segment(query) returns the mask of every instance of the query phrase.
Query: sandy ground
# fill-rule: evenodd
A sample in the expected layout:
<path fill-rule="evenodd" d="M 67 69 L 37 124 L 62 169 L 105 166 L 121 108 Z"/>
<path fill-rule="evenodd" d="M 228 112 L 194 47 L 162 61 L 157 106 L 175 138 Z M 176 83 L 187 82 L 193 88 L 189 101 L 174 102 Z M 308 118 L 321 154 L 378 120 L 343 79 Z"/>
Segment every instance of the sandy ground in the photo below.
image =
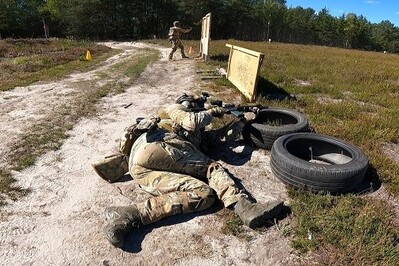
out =
<path fill-rule="evenodd" d="M 20 186 L 32 190 L 27 196 L 2 208 L 0 219 L 0 265 L 293 265 L 296 259 L 289 246 L 289 239 L 283 236 L 289 217 L 272 226 L 256 230 L 244 229 L 247 239 L 222 233 L 223 218 L 219 205 L 201 213 L 171 217 L 153 225 L 143 227 L 129 235 L 125 250 L 117 249 L 108 243 L 103 232 L 106 223 L 102 216 L 104 208 L 111 205 L 125 205 L 145 199 L 148 195 L 141 191 L 129 177 L 120 182 L 109 184 L 97 176 L 90 166 L 92 162 L 112 153 L 124 128 L 135 122 L 136 117 L 154 114 L 162 107 L 171 103 L 183 92 L 189 92 L 191 88 L 206 87 L 195 74 L 195 60 L 177 60 L 170 62 L 166 60 L 169 49 L 157 48 L 161 50 L 161 58 L 146 69 L 136 82 L 122 94 L 106 97 L 98 104 L 98 115 L 81 121 L 69 132 L 70 136 L 59 150 L 50 152 L 39 158 L 35 165 L 20 172 L 13 172 Z M 76 73 L 56 82 L 27 86 L 0 93 L 1 112 L 0 121 L 1 129 L 0 158 L 6 155 L 8 147 L 24 129 L 39 119 L 48 115 L 56 104 L 72 99 L 75 89 L 74 82 L 90 79 L 99 86 L 103 81 L 94 74 L 106 70 L 121 58 L 134 53 L 144 44 L 136 43 L 107 43 L 110 47 L 122 49 L 121 53 L 111 58 L 89 73 Z M 270 172 L 269 161 L 270 152 L 237 144 L 223 151 L 219 156 L 223 165 L 233 174 L 258 201 L 266 200 L 269 194 L 287 201 L 286 189 Z M 132 103 L 128 109 L 123 107 Z"/>

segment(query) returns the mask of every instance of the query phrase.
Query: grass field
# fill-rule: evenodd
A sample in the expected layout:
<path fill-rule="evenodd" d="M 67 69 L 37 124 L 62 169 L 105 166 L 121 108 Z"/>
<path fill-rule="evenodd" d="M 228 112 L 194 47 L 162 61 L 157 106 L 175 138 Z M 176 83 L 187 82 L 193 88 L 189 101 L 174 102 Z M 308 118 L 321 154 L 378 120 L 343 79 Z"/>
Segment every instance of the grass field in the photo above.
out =
<path fill-rule="evenodd" d="M 395 144 L 399 153 L 399 71 L 399 55 L 357 51 L 317 46 L 311 46 L 227 41 L 227 42 L 261 52 L 265 54 L 265 59 L 261 69 L 258 91 L 260 95 L 259 102 L 271 106 L 282 106 L 296 109 L 305 113 L 318 133 L 334 136 L 354 143 L 365 151 L 376 174 L 394 195 L 399 196 L 399 154 L 394 158 L 385 152 L 383 144 Z M 212 42 L 212 55 L 210 64 L 227 67 L 228 48 L 224 46 L 226 41 Z M 298 100 L 294 101 L 285 101 L 267 100 L 272 93 L 294 94 Z M 220 57 L 227 60 L 220 61 Z"/>
<path fill-rule="evenodd" d="M 99 62 L 112 53 L 110 48 L 85 41 L 79 41 L 60 39 L 53 39 L 49 40 L 41 39 L 6 39 L 0 41 L 0 91 L 10 90 L 16 86 L 25 86 L 37 81 L 53 80 L 71 72 L 87 69 Z M 88 49 L 90 50 L 93 60 L 89 61 L 81 61 Z"/>
<path fill-rule="evenodd" d="M 229 50 L 224 44 L 229 43 L 264 53 L 265 57 L 260 73 L 260 79 L 258 85 L 258 102 L 268 106 L 285 107 L 298 110 L 306 114 L 316 132 L 340 138 L 353 143 L 361 148 L 369 158 L 370 167 L 366 177 L 372 182 L 377 183 L 382 182 L 397 202 L 399 194 L 399 55 L 322 47 L 275 43 L 260 43 L 229 40 L 227 41 L 212 41 L 210 47 L 211 59 L 206 65 L 198 64 L 201 68 L 227 67 Z M 311 260 L 305 263 L 327 265 L 399 265 L 399 222 L 392 206 L 383 201 L 377 200 L 365 195 L 343 195 L 339 196 L 321 195 L 290 189 L 291 205 L 293 220 L 291 226 L 292 245 L 300 254 L 311 254 Z M 235 88 L 225 80 L 216 82 L 215 86 L 222 90 L 228 87 Z M 198 52 L 198 41 L 183 41 L 187 50 L 190 45 Z M 275 95 L 295 95 L 297 100 L 283 100 Z M 390 153 L 386 149 L 386 145 L 394 148 Z"/>
<path fill-rule="evenodd" d="M 5 203 L 4 198 L 15 200 L 29 192 L 12 185 L 15 181 L 11 174 L 10 170 L 21 170 L 33 164 L 39 156 L 49 151 L 58 149 L 68 136 L 67 131 L 72 129 L 75 124 L 82 118 L 91 116 L 96 114 L 96 103 L 103 97 L 111 93 L 122 93 L 124 89 L 131 85 L 148 64 L 155 61 L 159 55 L 156 50 L 144 50 L 131 58 L 126 58 L 112 68 L 113 78 L 109 78 L 109 73 L 100 73 L 108 80 L 103 86 L 95 86 L 91 84 L 81 84 L 83 88 L 75 99 L 67 104 L 62 104 L 53 110 L 51 114 L 38 121 L 32 126 L 26 129 L 26 133 L 19 136 L 19 141 L 12 146 L 7 154 L 7 158 L 1 158 L 8 162 L 9 169 L 0 169 L 0 206 Z M 64 40 L 32 40 L 10 40 L 0 41 L 0 74 L 0 90 L 9 90 L 17 86 L 27 85 L 37 80 L 44 81 L 60 78 L 75 71 L 86 71 L 91 69 L 101 62 L 118 52 L 105 46 L 87 42 Z M 92 61 L 84 61 L 80 60 L 88 48 L 92 55 Z"/>
<path fill-rule="evenodd" d="M 260 43 L 229 41 L 212 41 L 210 48 L 212 57 L 208 64 L 197 64 L 202 68 L 227 67 L 228 49 L 224 44 L 229 43 L 262 52 L 266 55 L 261 71 L 259 84 L 260 102 L 265 105 L 286 107 L 298 110 L 307 115 L 316 132 L 334 136 L 351 142 L 362 148 L 369 158 L 371 166 L 366 178 L 374 182 L 381 181 L 397 201 L 399 194 L 399 164 L 398 160 L 399 116 L 399 56 L 390 54 L 375 53 L 323 47 L 268 43 Z M 391 205 L 367 195 L 320 195 L 289 189 L 290 205 L 292 212 L 292 223 L 282 234 L 292 238 L 292 245 L 298 253 L 309 259 L 303 264 L 340 265 L 399 265 L 399 221 Z M 14 50 L 5 41 L 0 41 L 0 91 L 28 84 L 36 80 L 48 80 L 71 71 L 76 67 L 89 68 L 98 61 L 82 62 L 77 59 L 89 48 L 97 55 L 103 53 L 104 59 L 111 54 L 101 47 L 97 51 L 91 43 L 61 42 L 55 47 L 47 46 L 55 56 L 67 50 L 71 60 L 54 59 L 54 63 L 41 63 L 49 57 L 44 55 L 44 48 L 31 48 L 36 46 L 20 44 L 19 48 Z M 77 115 L 68 120 L 54 138 L 39 143 L 44 149 L 39 149 L 37 143 L 31 144 L 38 138 L 32 133 L 33 138 L 26 138 L 23 146 L 36 148 L 28 152 L 34 156 L 20 161 L 13 168 L 20 169 L 30 165 L 35 158 L 47 150 L 59 146 L 60 141 L 66 137 L 65 132 L 70 129 L 79 117 L 92 114 L 94 103 L 109 92 L 123 90 L 123 84 L 108 84 L 95 91 L 89 91 L 73 107 Z M 126 73 L 140 73 L 146 64 L 156 59 L 157 55 L 149 52 L 149 57 L 142 58 L 128 66 L 116 65 L 122 75 Z M 10 188 L 13 179 L 8 171 L 0 169 L 0 192 L 15 197 L 25 192 Z M 224 80 L 215 82 L 214 89 L 225 90 L 230 87 L 232 93 L 237 93 L 229 82 Z M 294 94 L 298 100 L 276 100 L 273 95 Z M 50 126 L 41 124 L 33 131 L 42 136 L 48 136 L 41 131 Z M 60 109 L 48 123 L 55 123 L 65 111 Z M 183 41 L 186 47 L 193 46 L 198 52 L 198 41 Z M 383 148 L 387 145 L 393 146 L 396 157 Z M 238 228 L 234 227 L 235 235 L 239 235 Z M 30 65 L 31 60 L 38 63 Z M 161 44 L 168 45 L 165 40 Z"/>

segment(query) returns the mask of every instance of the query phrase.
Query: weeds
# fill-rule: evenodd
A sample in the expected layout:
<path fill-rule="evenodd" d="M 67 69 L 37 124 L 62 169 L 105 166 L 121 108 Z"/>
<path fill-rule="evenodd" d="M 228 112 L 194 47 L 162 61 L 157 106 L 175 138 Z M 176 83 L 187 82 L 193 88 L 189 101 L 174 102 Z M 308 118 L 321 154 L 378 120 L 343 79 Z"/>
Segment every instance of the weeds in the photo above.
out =
<path fill-rule="evenodd" d="M 14 185 L 15 181 L 10 172 L 3 169 L 0 169 L 0 206 L 4 204 L 3 200 L 4 200 L 6 195 L 10 200 L 15 200 L 29 192 L 29 190 L 20 188 L 20 187 Z"/>
<path fill-rule="evenodd" d="M 228 40 L 229 41 L 212 41 L 210 46 L 211 60 L 207 63 L 208 67 L 226 67 L 229 51 L 225 46 L 226 42 L 264 53 L 265 59 L 260 72 L 260 81 L 258 85 L 258 102 L 267 106 L 284 107 L 298 110 L 306 114 L 316 132 L 333 136 L 349 141 L 360 147 L 368 155 L 373 171 L 369 170 L 367 178 L 381 180 L 390 192 L 398 198 L 399 194 L 399 166 L 394 159 L 385 154 L 383 149 L 384 143 L 399 143 L 399 86 L 398 79 L 399 59 L 398 55 L 348 50 L 335 48 L 274 43 L 259 43 Z M 294 238 L 292 245 L 299 253 L 310 254 L 311 264 L 332 265 L 399 265 L 399 242 L 398 219 L 392 211 L 392 207 L 385 202 L 353 195 L 334 196 L 328 195 L 316 195 L 303 191 L 291 191 L 290 195 L 292 204 L 293 223 L 290 229 Z M 215 90 L 227 91 L 226 87 L 233 88 L 229 91 L 235 94 L 235 88 L 226 81 L 222 84 L 214 84 Z M 284 97 L 269 97 L 274 94 L 287 95 L 295 95 L 297 100 L 290 100 Z M 197 42 L 186 42 L 187 46 L 196 46 Z"/>
<path fill-rule="evenodd" d="M 399 131 L 399 86 L 397 72 L 399 65 L 399 56 L 324 47 L 267 43 L 238 42 L 230 40 L 226 42 L 264 53 L 266 57 L 261 70 L 261 76 L 266 82 L 258 86 L 259 102 L 268 106 L 278 106 L 300 110 L 306 114 L 317 132 L 334 136 L 354 143 L 362 148 L 368 156 L 375 173 L 397 198 L 399 194 L 399 165 L 382 151 L 381 146 L 386 142 L 399 143 Z M 310 254 L 311 264 L 334 265 L 399 265 L 399 241 L 398 220 L 388 203 L 354 195 L 333 196 L 329 195 L 316 195 L 305 191 L 289 190 L 293 218 L 287 234 L 293 237 L 292 245 L 299 254 Z M 227 67 L 228 49 L 225 45 L 226 41 L 212 41 L 210 49 L 212 56 L 208 65 L 214 67 L 218 66 Z M 240 237 L 243 232 L 239 219 L 232 212 L 222 215 L 225 221 L 222 231 Z M 234 94 L 237 92 L 227 80 L 210 86 L 217 92 Z M 90 105 L 120 85 L 113 82 L 99 89 Z M 9 172 L 1 171 L 1 191 L 6 194 L 12 182 Z M 298 100 L 273 100 L 268 98 L 271 92 L 294 94 Z M 50 142 L 43 140 L 42 146 L 50 149 L 59 145 L 56 139 Z M 20 165 L 29 165 L 35 158 L 27 158 Z M 184 41 L 186 46 L 196 46 L 198 42 Z M 90 114 L 90 108 L 86 107 L 81 110 L 86 115 Z M 60 130 L 58 135 L 61 140 L 66 130 Z M 296 80 L 305 81 L 308 86 L 304 86 Z M 27 138 L 27 147 L 34 147 L 30 143 Z M 66 124 L 66 129 L 74 124 L 72 119 L 72 124 Z M 36 156 L 42 152 L 36 152 Z"/>
<path fill-rule="evenodd" d="M 295 249 L 301 252 L 315 251 L 319 254 L 318 258 L 320 263 L 328 265 L 398 265 L 399 261 L 399 248 L 397 244 L 399 237 L 399 231 L 397 225 L 393 221 L 394 214 L 391 208 L 387 207 L 384 202 L 376 201 L 352 195 L 342 196 L 320 195 L 315 195 L 305 191 L 291 189 L 290 195 L 293 200 L 291 207 L 296 218 L 293 223 L 294 233 L 295 236 L 292 245 Z"/>
<path fill-rule="evenodd" d="M 227 41 L 212 41 L 210 48 L 211 54 L 209 66 L 227 67 L 227 62 L 229 50 L 224 46 L 226 42 L 254 50 L 265 54 L 265 59 L 260 72 L 260 79 L 265 81 L 258 84 L 258 102 L 266 106 L 285 107 L 299 110 L 306 114 L 317 133 L 326 134 L 352 142 L 364 150 L 373 165 L 378 165 L 379 178 L 387 185 L 389 191 L 399 197 L 399 165 L 393 165 L 392 160 L 382 151 L 383 143 L 399 143 L 399 100 L 398 96 L 399 88 L 397 70 L 399 66 L 399 55 L 348 50 L 335 48 L 274 43 L 260 43 L 229 40 Z M 274 100 L 268 97 L 273 93 L 296 95 L 296 100 Z M 310 86 L 303 86 L 298 80 L 309 82 Z M 188 46 L 197 44 L 187 41 Z M 232 87 L 227 84 L 222 85 Z"/>
<path fill-rule="evenodd" d="M 91 116 L 96 113 L 96 104 L 100 98 L 104 97 L 109 94 L 115 94 L 123 92 L 126 87 L 131 85 L 148 64 L 155 61 L 159 56 L 157 52 L 146 50 L 125 61 L 123 66 L 127 71 L 114 72 L 114 78 L 104 85 L 99 87 L 82 82 L 80 86 L 84 86 L 85 90 L 79 90 L 79 93 L 74 100 L 70 101 L 66 104 L 58 106 L 49 116 L 40 120 L 30 128 L 26 130 L 27 133 L 20 136 L 18 142 L 11 147 L 6 159 L 11 169 L 20 171 L 31 165 L 36 161 L 38 157 L 51 150 L 56 150 L 60 148 L 63 142 L 68 136 L 68 132 L 81 118 Z M 8 170 L 0 169 L 0 194 L 13 199 L 28 192 L 12 185 L 15 181 Z M 124 84 L 118 81 L 124 79 Z M 79 86 L 79 84 L 74 85 Z"/>
<path fill-rule="evenodd" d="M 31 40 L 27 39 L 15 40 L 7 39 L 5 40 L 0 40 L 0 73 L 0 91 L 8 90 L 12 89 L 16 86 L 25 86 L 37 81 L 53 80 L 55 78 L 61 77 L 73 71 L 87 69 L 104 60 L 116 52 L 112 51 L 108 47 L 87 42 L 81 42 L 66 40 Z M 84 62 L 79 61 L 79 57 L 84 54 L 89 48 L 93 56 L 93 60 Z"/>
<path fill-rule="evenodd" d="M 217 213 L 222 219 L 223 217 L 223 225 L 221 230 L 223 234 L 229 235 L 233 235 L 239 238 L 244 239 L 249 242 L 252 238 L 243 228 L 243 223 L 239 217 L 232 211 L 227 209 L 223 209 Z"/>

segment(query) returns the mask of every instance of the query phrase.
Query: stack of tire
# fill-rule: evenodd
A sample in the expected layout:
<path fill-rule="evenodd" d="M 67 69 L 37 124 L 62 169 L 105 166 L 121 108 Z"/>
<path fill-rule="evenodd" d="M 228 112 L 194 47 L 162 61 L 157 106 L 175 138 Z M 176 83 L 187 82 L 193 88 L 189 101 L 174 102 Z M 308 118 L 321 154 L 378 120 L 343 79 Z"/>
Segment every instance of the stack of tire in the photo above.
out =
<path fill-rule="evenodd" d="M 271 168 L 276 177 L 284 183 L 298 188 L 302 188 L 315 192 L 329 192 L 333 194 L 345 193 L 357 190 L 360 186 L 366 173 L 368 166 L 368 160 L 365 154 L 357 147 L 345 141 L 329 136 L 313 133 L 309 133 L 309 122 L 305 115 L 299 112 L 292 110 L 280 108 L 267 108 L 259 111 L 255 119 L 244 128 L 244 137 L 250 140 L 254 146 L 264 149 L 271 149 Z"/>

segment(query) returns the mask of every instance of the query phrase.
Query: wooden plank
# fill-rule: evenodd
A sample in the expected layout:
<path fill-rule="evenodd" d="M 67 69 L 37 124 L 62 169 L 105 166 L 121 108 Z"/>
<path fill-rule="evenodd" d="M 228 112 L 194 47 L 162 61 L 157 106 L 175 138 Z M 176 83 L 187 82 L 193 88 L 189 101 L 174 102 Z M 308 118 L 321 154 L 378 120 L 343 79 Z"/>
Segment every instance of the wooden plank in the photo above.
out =
<path fill-rule="evenodd" d="M 219 76 L 201 76 L 201 80 L 212 79 L 219 79 L 223 77 Z"/>
<path fill-rule="evenodd" d="M 227 75 L 227 79 L 231 81 L 241 92 L 247 99 L 251 102 L 255 101 L 256 93 L 256 87 L 261 64 L 262 64 L 264 58 L 264 54 L 244 48 L 227 44 L 225 45 L 230 48 L 230 53 L 229 57 Z"/>
<path fill-rule="evenodd" d="M 216 73 L 216 70 L 197 70 L 196 73 L 212 73 L 212 72 Z"/>

